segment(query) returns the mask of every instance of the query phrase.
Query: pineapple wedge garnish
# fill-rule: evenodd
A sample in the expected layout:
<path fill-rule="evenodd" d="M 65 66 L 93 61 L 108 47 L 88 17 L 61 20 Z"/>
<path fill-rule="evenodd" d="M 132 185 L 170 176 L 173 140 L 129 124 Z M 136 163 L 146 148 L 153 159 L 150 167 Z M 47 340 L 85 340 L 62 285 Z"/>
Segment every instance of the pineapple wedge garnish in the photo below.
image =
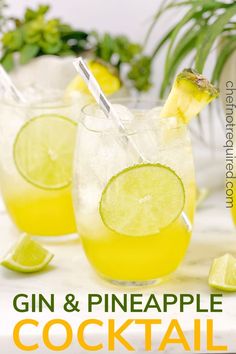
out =
<path fill-rule="evenodd" d="M 202 109 L 206 106 L 212 101 L 219 96 L 219 90 L 212 85 L 204 76 L 200 74 L 196 71 L 192 69 L 184 69 L 176 78 L 173 86 L 165 104 L 161 112 L 161 117 L 178 117 L 183 123 L 187 124 L 191 119 L 199 114 Z"/>

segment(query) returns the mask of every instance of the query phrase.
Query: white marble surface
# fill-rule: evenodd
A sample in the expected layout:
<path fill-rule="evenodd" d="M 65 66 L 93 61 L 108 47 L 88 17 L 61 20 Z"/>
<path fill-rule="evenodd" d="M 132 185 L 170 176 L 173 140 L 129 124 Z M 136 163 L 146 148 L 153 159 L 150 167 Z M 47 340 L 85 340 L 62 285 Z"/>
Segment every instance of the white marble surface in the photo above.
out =
<path fill-rule="evenodd" d="M 35 353 L 45 354 L 51 352 L 42 345 L 41 334 L 43 324 L 51 318 L 63 318 L 71 323 L 76 333 L 77 327 L 82 320 L 88 318 L 96 318 L 101 319 L 105 322 L 107 318 L 115 318 L 119 324 L 129 318 L 161 318 L 164 324 L 159 327 L 153 327 L 153 353 L 157 352 L 157 348 L 170 320 L 177 317 L 191 346 L 193 338 L 193 318 L 200 318 L 203 324 L 207 318 L 213 318 L 215 329 L 215 343 L 228 345 L 228 353 L 236 353 L 236 294 L 224 294 L 223 301 L 223 313 L 214 314 L 210 313 L 197 314 L 193 305 L 184 313 L 180 314 L 176 305 L 169 313 L 158 313 L 153 311 L 146 314 L 131 314 L 119 312 L 115 314 L 105 314 L 101 308 L 96 309 L 93 314 L 86 314 L 86 301 L 88 293 L 115 293 L 121 295 L 125 292 L 142 292 L 145 299 L 153 292 L 161 299 L 162 293 L 184 293 L 201 294 L 203 304 L 207 306 L 211 290 L 206 283 L 210 264 L 212 259 L 225 253 L 230 252 L 236 255 L 236 232 L 232 224 L 230 216 L 224 205 L 224 197 L 223 192 L 219 192 L 209 198 L 197 213 L 192 241 L 185 260 L 176 272 L 169 280 L 160 285 L 143 289 L 120 289 L 98 278 L 89 265 L 85 257 L 79 240 L 62 244 L 47 244 L 48 248 L 54 252 L 56 256 L 48 270 L 34 275 L 20 275 L 0 268 L 0 332 L 1 354 L 12 354 L 23 353 L 14 346 L 12 338 L 13 327 L 21 319 L 28 318 L 39 319 L 40 325 L 38 329 L 30 328 L 22 334 L 26 343 L 31 343 L 38 339 L 41 348 Z M 40 314 L 35 313 L 19 314 L 12 310 L 12 300 L 17 293 L 42 293 L 46 295 L 54 292 L 56 296 L 56 313 L 52 314 L 48 312 Z M 0 225 L 1 251 L 5 252 L 8 246 L 16 237 L 14 230 L 6 214 L 0 213 Z M 136 352 L 145 353 L 144 347 L 143 332 L 139 325 L 126 332 L 125 337 L 135 345 Z M 73 293 L 77 295 L 80 301 L 81 312 L 66 314 L 62 311 L 64 296 L 68 293 Z M 99 331 L 94 330 L 90 333 L 86 333 L 90 340 L 96 342 L 101 338 L 106 342 L 106 329 Z M 62 352 L 73 354 L 86 352 L 79 347 L 75 336 L 70 349 Z M 183 348 L 178 345 L 172 345 L 165 353 L 183 353 Z M 201 353 L 205 353 L 205 329 L 203 328 Z M 114 353 L 125 353 L 128 351 L 118 347 Z M 106 346 L 100 353 L 107 353 Z"/>

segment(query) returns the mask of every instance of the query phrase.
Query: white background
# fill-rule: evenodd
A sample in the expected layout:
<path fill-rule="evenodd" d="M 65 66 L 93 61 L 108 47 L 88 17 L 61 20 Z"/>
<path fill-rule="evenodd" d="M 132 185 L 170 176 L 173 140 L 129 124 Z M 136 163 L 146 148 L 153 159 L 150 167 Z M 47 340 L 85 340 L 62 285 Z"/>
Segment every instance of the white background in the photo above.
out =
<path fill-rule="evenodd" d="M 51 14 L 63 18 L 66 22 L 70 23 L 79 28 L 82 28 L 87 30 L 96 29 L 102 32 L 105 31 L 109 31 L 115 33 L 126 33 L 134 39 L 137 40 L 141 40 L 144 36 L 147 26 L 161 1 L 159 0 L 48 0 L 44 1 L 32 0 L 8 0 L 9 5 L 9 9 L 12 15 L 22 15 L 26 6 L 35 7 L 40 3 L 44 3 L 51 4 L 52 8 Z"/>

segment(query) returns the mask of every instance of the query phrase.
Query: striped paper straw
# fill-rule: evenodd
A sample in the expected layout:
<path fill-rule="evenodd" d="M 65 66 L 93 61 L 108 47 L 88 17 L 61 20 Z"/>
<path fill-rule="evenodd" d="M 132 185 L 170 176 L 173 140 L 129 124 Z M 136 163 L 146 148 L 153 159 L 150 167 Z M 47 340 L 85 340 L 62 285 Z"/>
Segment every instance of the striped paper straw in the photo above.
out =
<path fill-rule="evenodd" d="M 74 61 L 74 65 L 76 69 L 85 82 L 87 86 L 97 103 L 100 107 L 106 116 L 108 118 L 112 119 L 115 124 L 117 128 L 119 133 L 121 133 L 120 139 L 123 145 L 127 147 L 140 158 L 144 161 L 146 159 L 142 155 L 141 151 L 139 149 L 132 139 L 128 136 L 126 132 L 125 127 L 118 114 L 103 92 L 99 84 L 94 76 L 87 66 L 83 59 L 80 57 Z"/>

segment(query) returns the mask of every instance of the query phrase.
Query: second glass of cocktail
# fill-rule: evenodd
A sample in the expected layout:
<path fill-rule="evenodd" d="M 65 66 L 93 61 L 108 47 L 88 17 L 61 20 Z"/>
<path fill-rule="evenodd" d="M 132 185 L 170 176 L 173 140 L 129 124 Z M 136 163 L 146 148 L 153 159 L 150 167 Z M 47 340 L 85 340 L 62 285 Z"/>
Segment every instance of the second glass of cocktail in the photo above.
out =
<path fill-rule="evenodd" d="M 77 123 L 80 102 L 64 97 L 62 92 L 50 90 L 48 91 L 29 88 L 24 94 L 27 103 L 12 102 L 9 98 L 2 98 L 0 104 L 1 117 L 0 122 L 0 176 L 2 196 L 10 216 L 19 230 L 35 236 L 62 236 L 76 234 L 76 227 L 73 209 L 71 189 L 73 157 L 74 152 Z"/>
<path fill-rule="evenodd" d="M 165 118 L 160 117 L 160 104 L 153 102 L 127 99 L 115 103 L 114 107 L 121 118 L 126 131 L 125 136 L 115 128 L 111 120 L 107 119 L 97 105 L 89 105 L 83 108 L 79 125 L 76 152 L 74 188 L 75 210 L 79 232 L 85 251 L 90 262 L 98 274 L 110 281 L 121 284 L 148 284 L 161 279 L 175 270 L 182 260 L 185 254 L 190 240 L 195 204 L 195 186 L 193 161 L 191 145 L 186 126 L 175 117 Z M 131 145 L 136 149 L 137 154 L 132 150 Z M 126 144 L 127 138 L 132 143 Z"/>

